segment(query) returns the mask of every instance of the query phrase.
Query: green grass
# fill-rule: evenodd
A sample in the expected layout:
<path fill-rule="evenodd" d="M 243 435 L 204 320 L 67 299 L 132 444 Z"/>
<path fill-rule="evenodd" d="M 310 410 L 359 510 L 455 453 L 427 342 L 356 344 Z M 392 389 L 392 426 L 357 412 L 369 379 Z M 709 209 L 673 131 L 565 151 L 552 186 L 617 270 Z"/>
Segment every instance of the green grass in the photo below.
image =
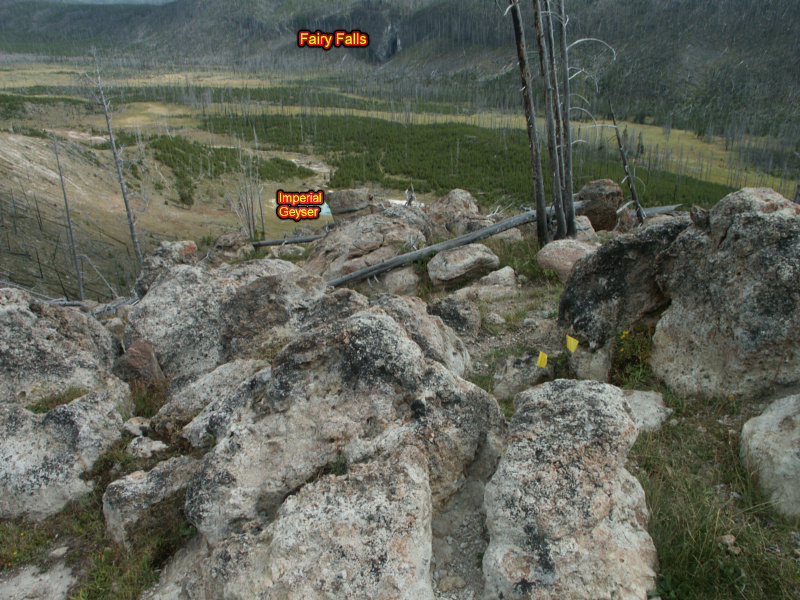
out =
<path fill-rule="evenodd" d="M 148 418 L 152 418 L 168 400 L 168 396 L 169 380 L 164 380 L 152 383 L 145 383 L 137 381 L 131 384 L 131 394 L 135 409 L 135 416 Z"/>
<path fill-rule="evenodd" d="M 658 592 L 663 599 L 700 600 L 796 598 L 800 585 L 800 568 L 795 560 L 792 533 L 798 531 L 800 521 L 778 517 L 739 461 L 739 433 L 740 423 L 734 426 L 727 424 L 744 420 L 742 402 L 731 399 L 714 399 L 706 401 L 687 401 L 662 390 L 678 424 L 665 426 L 657 432 L 641 434 L 628 457 L 644 489 L 651 514 L 649 531 L 655 543 L 659 558 Z M 734 535 L 741 553 L 736 555 L 718 541 L 720 536 Z"/>
<path fill-rule="evenodd" d="M 36 414 L 44 414 L 56 407 L 62 405 L 67 404 L 87 393 L 83 390 L 76 387 L 71 387 L 64 392 L 43 398 L 27 407 L 27 409 Z"/>
<path fill-rule="evenodd" d="M 615 339 L 614 353 L 610 377 L 610 383 L 626 389 L 650 389 L 656 382 L 650 364 L 653 331 L 642 325 L 637 325 L 631 329 L 618 332 Z"/>

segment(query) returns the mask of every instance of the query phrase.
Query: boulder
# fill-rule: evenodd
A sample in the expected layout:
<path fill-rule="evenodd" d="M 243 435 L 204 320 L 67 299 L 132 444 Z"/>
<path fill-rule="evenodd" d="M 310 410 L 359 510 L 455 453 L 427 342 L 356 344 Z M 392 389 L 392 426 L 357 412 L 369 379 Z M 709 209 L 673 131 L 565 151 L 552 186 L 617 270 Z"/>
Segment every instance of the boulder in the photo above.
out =
<path fill-rule="evenodd" d="M 119 352 L 119 341 L 93 317 L 77 309 L 53 306 L 32 299 L 26 292 L 12 288 L 0 288 L 0 399 L 5 402 L 16 402 L 26 406 L 38 400 L 61 393 L 73 387 L 87 392 L 97 389 L 105 383 L 114 360 Z"/>
<path fill-rule="evenodd" d="M 104 322 L 104 326 L 112 333 L 117 340 L 121 342 L 123 338 L 126 325 L 124 320 L 118 317 L 114 317 Z"/>
<path fill-rule="evenodd" d="M 164 501 L 184 490 L 198 463 L 196 459 L 182 455 L 160 463 L 149 472 L 137 471 L 108 485 L 102 499 L 103 511 L 106 523 L 106 530 L 112 540 L 130 550 L 130 531 L 153 509 L 159 511 L 159 520 L 170 516 L 163 513 Z"/>
<path fill-rule="evenodd" d="M 5 573 L 0 576 L 0 597 L 9 600 L 67 600 L 69 596 L 69 591 L 77 582 L 77 577 L 73 574 L 72 569 L 63 562 L 58 562 L 43 571 L 38 565 L 31 565 L 24 567 L 18 572 Z"/>
<path fill-rule="evenodd" d="M 467 245 L 438 253 L 429 261 L 427 268 L 430 279 L 434 285 L 442 285 L 455 283 L 467 276 L 489 270 L 498 269 L 500 262 L 499 258 L 487 247 L 481 244 L 467 244 Z"/>
<path fill-rule="evenodd" d="M 604 244 L 594 253 L 575 264 L 573 274 L 567 282 L 559 304 L 559 326 L 588 346 L 591 352 L 601 348 L 621 330 L 631 328 L 633 324 L 641 321 L 650 323 L 669 303 L 669 298 L 663 293 L 656 280 L 657 271 L 656 258 L 673 243 L 680 233 L 690 226 L 689 219 L 677 218 L 669 222 L 655 225 L 635 234 L 626 234 Z"/>
<path fill-rule="evenodd" d="M 407 334 L 420 348 L 428 359 L 435 360 L 463 378 L 465 372 L 470 371 L 471 363 L 469 354 L 463 343 L 450 328 L 437 316 L 428 314 L 426 303 L 419 298 L 379 294 L 370 298 L 369 305 L 378 307 L 387 313 L 406 330 Z"/>
<path fill-rule="evenodd" d="M 351 190 L 343 190 L 333 191 L 325 193 L 325 201 L 330 209 L 335 222 L 341 224 L 354 221 L 364 216 L 383 212 L 383 208 L 379 201 L 366 189 L 355 189 Z"/>
<path fill-rule="evenodd" d="M 147 459 L 151 458 L 155 454 L 166 451 L 169 447 L 163 442 L 158 440 L 154 440 L 148 437 L 140 436 L 142 437 L 135 437 L 128 445 L 126 449 L 127 453 L 136 458 Z"/>
<path fill-rule="evenodd" d="M 129 383 L 139 382 L 152 383 L 164 380 L 164 375 L 158 363 L 153 345 L 149 340 L 137 339 L 116 362 L 113 370 L 114 374 Z"/>
<path fill-rule="evenodd" d="M 104 382 L 103 389 L 86 395 L 67 404 L 58 406 L 43 415 L 34 414 L 13 403 L 0 403 L 0 518 L 12 518 L 23 517 L 38 521 L 58 512 L 69 502 L 92 490 L 92 483 L 81 478 L 107 450 L 120 438 L 125 415 L 133 412 L 128 386 L 110 375 Z"/>
<path fill-rule="evenodd" d="M 673 411 L 665 406 L 662 393 L 653 391 L 625 390 L 622 393 L 631 410 L 631 416 L 639 431 L 645 431 L 650 432 L 658 430 L 670 415 Z"/>
<path fill-rule="evenodd" d="M 419 278 L 414 267 L 410 266 L 398 269 L 394 269 L 378 276 L 378 283 L 370 288 L 375 291 L 382 293 L 410 296 L 414 296 L 418 294 L 418 290 Z M 359 288 L 363 289 L 369 287 L 370 283 L 365 284 L 361 283 Z"/>
<path fill-rule="evenodd" d="M 345 318 L 323 319 L 281 350 L 273 363 L 272 376 L 266 388 L 233 414 L 226 431 L 217 436 L 217 445 L 205 456 L 187 491 L 186 514 L 213 547 L 232 534 L 240 533 L 245 525 L 269 523 L 285 499 L 332 461 L 343 460 L 350 464 L 363 463 L 387 451 L 398 452 L 411 442 L 423 450 L 428 463 L 433 506 L 437 509 L 448 502 L 462 482 L 464 470 L 475 458 L 479 450 L 494 447 L 503 427 L 503 419 L 494 400 L 479 388 L 459 378 L 438 362 L 428 359 L 403 326 L 379 307 L 372 307 Z"/>
<path fill-rule="evenodd" d="M 266 361 L 260 360 L 238 359 L 220 366 L 182 388 L 170 397 L 169 401 L 160 409 L 153 419 L 154 427 L 161 432 L 170 432 L 177 426 L 182 426 L 192 420 L 208 405 L 217 399 L 229 396 L 244 382 L 248 380 L 256 373 L 269 366 Z"/>
<path fill-rule="evenodd" d="M 539 357 L 538 353 L 525 352 L 521 357 L 508 357 L 505 362 L 498 367 L 492 378 L 493 385 L 492 390 L 493 395 L 499 399 L 509 399 L 524 391 L 553 378 L 554 370 L 552 361 L 554 357 L 550 357 L 546 368 L 537 367 L 537 362 Z"/>
<path fill-rule="evenodd" d="M 415 243 L 419 248 L 425 245 L 425 238 L 420 230 L 410 226 L 403 220 L 375 214 L 367 216 L 338 227 L 324 238 L 314 243 L 312 252 L 303 269 L 307 272 L 321 277 L 326 281 L 337 278 L 379 263 L 410 250 Z"/>
<path fill-rule="evenodd" d="M 481 325 L 481 317 L 479 309 L 469 302 L 465 300 L 460 300 L 449 295 L 428 305 L 427 310 L 430 314 L 440 317 L 444 323 L 450 327 L 460 336 L 475 337 L 479 332 Z"/>
<path fill-rule="evenodd" d="M 617 183 L 607 179 L 588 182 L 574 197 L 575 202 L 587 202 L 581 207 L 576 210 L 576 216 L 584 216 L 588 217 L 594 230 L 613 230 L 618 223 L 617 210 L 623 205 L 624 199 L 623 191 Z"/>
<path fill-rule="evenodd" d="M 215 241 L 210 250 L 207 257 L 208 264 L 212 266 L 219 266 L 225 263 L 243 260 L 245 257 L 254 252 L 254 248 L 250 242 L 249 237 L 244 231 L 232 231 L 221 236 Z"/>
<path fill-rule="evenodd" d="M 495 222 L 490 217 L 482 215 L 475 199 L 469 192 L 459 189 L 454 189 L 446 195 L 430 204 L 424 209 L 435 225 L 440 237 L 457 237 L 493 224 Z"/>
<path fill-rule="evenodd" d="M 164 375 L 173 379 L 173 391 L 222 364 L 238 358 L 247 358 L 263 354 L 264 350 L 292 337 L 299 318 L 324 293 L 324 283 L 318 278 L 309 276 L 293 264 L 278 260 L 262 260 L 211 269 L 181 265 L 160 277 L 147 294 L 130 312 L 125 341 L 129 348 L 138 338 L 152 341 Z"/>
<path fill-rule="evenodd" d="M 148 436 L 152 428 L 151 420 L 143 417 L 133 417 L 126 421 L 123 426 L 123 432 L 134 437 Z"/>
<path fill-rule="evenodd" d="M 578 380 L 589 380 L 601 382 L 609 382 L 614 353 L 614 343 L 609 343 L 593 351 L 585 346 L 579 346 L 575 351 L 569 355 L 569 364 L 570 370 Z"/>
<path fill-rule="evenodd" d="M 692 216 L 694 224 L 679 237 L 660 260 L 658 283 L 672 302 L 656 326 L 651 360 L 655 374 L 666 382 L 676 394 L 708 397 L 734 395 L 752 397 L 767 393 L 800 389 L 800 352 L 795 351 L 800 331 L 800 208 L 770 189 L 743 189 L 724 198 L 709 211 L 695 210 Z M 669 225 L 647 227 L 644 233 Z"/>
<path fill-rule="evenodd" d="M 176 242 L 161 242 L 160 246 L 151 254 L 145 257 L 139 276 L 134 287 L 134 291 L 140 298 L 144 296 L 160 274 L 169 271 L 172 267 L 182 264 L 194 265 L 197 261 L 197 247 L 194 241 L 180 241 Z"/>
<path fill-rule="evenodd" d="M 509 266 L 503 268 L 488 274 L 477 281 L 476 285 L 481 286 L 497 286 L 516 287 L 517 283 L 517 278 L 514 269 Z"/>
<path fill-rule="evenodd" d="M 426 212 L 418 206 L 414 205 L 408 206 L 401 204 L 392 203 L 381 212 L 386 218 L 401 220 L 409 226 L 422 232 L 427 240 L 433 240 L 436 236 L 436 225 Z"/>
<path fill-rule="evenodd" d="M 587 216 L 581 215 L 575 217 L 576 223 L 576 227 L 577 233 L 576 238 L 578 241 L 589 242 L 595 242 L 600 240 L 595 231 L 590 220 Z"/>
<path fill-rule="evenodd" d="M 646 529 L 649 516 L 643 491 L 637 480 L 624 469 L 626 456 L 636 437 L 636 426 L 628 415 L 621 391 L 607 384 L 558 380 L 517 396 L 505 452 L 485 491 L 485 503 L 490 541 L 483 560 L 486 598 L 562 600 L 610 598 L 643 600 L 655 586 L 656 549 Z"/>
<path fill-rule="evenodd" d="M 519 228 L 512 228 L 500 232 L 491 236 L 491 239 L 502 240 L 507 243 L 516 242 L 522 242 L 524 239 L 522 232 Z"/>
<path fill-rule="evenodd" d="M 570 239 L 554 240 L 546 245 L 536 254 L 537 262 L 541 268 L 555 271 L 560 281 L 564 283 L 568 280 L 572 273 L 576 262 L 581 259 L 596 252 L 600 245 Z"/>
<path fill-rule="evenodd" d="M 800 517 L 800 455 L 797 450 L 800 446 L 800 395 L 793 395 L 778 400 L 769 405 L 761 415 L 746 422 L 742 430 L 740 452 L 743 463 L 750 473 L 755 473 L 760 487 L 773 504 L 776 511 L 785 516 L 792 518 Z"/>

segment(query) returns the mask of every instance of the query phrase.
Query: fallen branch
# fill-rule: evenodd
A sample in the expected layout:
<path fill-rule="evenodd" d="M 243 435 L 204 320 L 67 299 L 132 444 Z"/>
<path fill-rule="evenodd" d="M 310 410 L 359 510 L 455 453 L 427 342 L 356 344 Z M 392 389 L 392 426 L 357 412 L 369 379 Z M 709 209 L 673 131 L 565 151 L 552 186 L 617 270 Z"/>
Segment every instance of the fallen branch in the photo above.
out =
<path fill-rule="evenodd" d="M 316 236 L 291 237 L 280 239 L 276 239 L 257 242 L 252 242 L 252 247 L 280 246 L 286 244 L 298 244 L 311 242 L 325 237 L 325 235 L 314 235 Z"/>

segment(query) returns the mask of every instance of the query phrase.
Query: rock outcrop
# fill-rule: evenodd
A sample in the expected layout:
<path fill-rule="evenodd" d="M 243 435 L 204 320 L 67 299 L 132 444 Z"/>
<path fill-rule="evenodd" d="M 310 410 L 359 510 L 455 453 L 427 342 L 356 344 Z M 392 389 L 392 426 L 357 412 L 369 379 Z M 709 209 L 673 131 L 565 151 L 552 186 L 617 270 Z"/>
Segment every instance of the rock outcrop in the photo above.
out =
<path fill-rule="evenodd" d="M 257 356 L 275 345 L 292 337 L 298 318 L 323 295 L 324 285 L 319 278 L 310 276 L 293 264 L 278 260 L 260 260 L 212 269 L 183 265 L 173 268 L 167 277 L 160 278 L 147 294 L 130 312 L 125 338 L 127 347 L 138 339 L 146 339 L 153 343 L 162 370 L 167 377 L 174 378 L 173 386 L 185 384 L 233 359 Z"/>
<path fill-rule="evenodd" d="M 438 253 L 429 261 L 427 268 L 430 279 L 434 285 L 444 285 L 456 283 L 469 275 L 479 273 L 499 268 L 500 259 L 487 247 L 481 244 L 468 244 L 460 247 Z"/>
<path fill-rule="evenodd" d="M 521 357 L 510 356 L 496 370 L 492 378 L 492 394 L 499 399 L 509 399 L 524 391 L 553 378 L 554 370 L 551 356 L 546 368 L 537 367 L 538 353 L 525 352 Z"/>
<path fill-rule="evenodd" d="M 750 397 L 774 391 L 792 391 L 800 388 L 800 353 L 796 349 L 800 332 L 800 208 L 770 189 L 743 189 L 724 198 L 709 211 L 694 210 L 692 227 L 683 232 L 660 260 L 657 283 L 672 303 L 658 323 L 653 340 L 652 364 L 655 374 L 662 379 L 678 394 L 708 396 L 742 395 Z M 642 234 L 671 226 L 665 223 L 647 228 Z"/>
<path fill-rule="evenodd" d="M 602 383 L 558 380 L 517 396 L 506 450 L 486 490 L 486 510 L 490 542 L 483 561 L 486 598 L 570 600 L 608 598 L 643 600 L 655 586 L 656 550 L 646 530 L 648 514 L 643 491 L 637 480 L 624 468 L 627 453 L 636 438 L 636 427 L 629 416 L 620 389 Z"/>
<path fill-rule="evenodd" d="M 194 241 L 180 241 L 178 242 L 161 242 L 160 246 L 144 259 L 141 271 L 134 287 L 135 292 L 140 298 L 144 296 L 160 274 L 167 272 L 173 267 L 182 264 L 194 265 L 197 261 L 197 247 Z"/>
<path fill-rule="evenodd" d="M 623 395 L 631 410 L 631 416 L 637 427 L 640 432 L 645 431 L 650 432 L 658 430 L 673 411 L 666 407 L 661 393 L 652 391 L 628 390 L 624 390 Z"/>
<path fill-rule="evenodd" d="M 208 264 L 212 266 L 219 266 L 225 263 L 242 260 L 249 254 L 253 253 L 254 248 L 250 242 L 248 235 L 242 231 L 232 231 L 221 236 L 215 241 L 210 250 L 207 257 Z"/>
<path fill-rule="evenodd" d="M 333 191 L 325 193 L 325 201 L 331 211 L 334 221 L 338 224 L 342 224 L 354 221 L 362 217 L 383 212 L 383 207 L 375 197 L 366 189 L 354 189 L 352 190 L 343 190 Z"/>
<path fill-rule="evenodd" d="M 35 414 L 13 403 L 0 403 L 0 518 L 25 517 L 34 520 L 41 520 L 59 511 L 69 502 L 92 490 L 92 483 L 80 477 L 91 469 L 97 459 L 120 438 L 125 415 L 133 411 L 128 386 L 110 375 L 103 383 L 102 390 L 88 394 L 67 404 L 58 406 L 43 415 Z"/>
<path fill-rule="evenodd" d="M 140 339 L 135 341 L 115 363 L 113 371 L 117 376 L 129 383 L 139 382 L 152 383 L 164 380 L 164 375 L 158 363 L 152 343 L 146 340 Z"/>
<path fill-rule="evenodd" d="M 72 387 L 87 392 L 97 389 L 104 384 L 119 352 L 119 341 L 93 317 L 77 309 L 56 307 L 33 299 L 24 291 L 3 287 L 0 291 L 0 402 L 16 402 L 25 406 L 43 398 L 59 394 Z"/>
<path fill-rule="evenodd" d="M 425 211 L 434 223 L 440 237 L 457 237 L 493 224 L 494 222 L 490 217 L 482 215 L 475 199 L 469 192 L 461 189 L 454 189 L 446 195 L 427 206 Z"/>
<path fill-rule="evenodd" d="M 566 282 L 571 275 L 577 261 L 596 252 L 600 245 L 569 239 L 552 241 L 544 246 L 536 255 L 537 262 L 541 268 L 554 271 L 562 283 Z"/>
<path fill-rule="evenodd" d="M 430 314 L 440 317 L 444 323 L 450 327 L 457 333 L 462 336 L 473 337 L 477 335 L 481 326 L 481 317 L 479 309 L 469 302 L 465 300 L 460 300 L 451 296 L 447 296 L 428 305 L 427 309 Z"/>
<path fill-rule="evenodd" d="M 760 487 L 773 504 L 777 512 L 789 517 L 800 517 L 800 455 L 798 451 L 800 444 L 800 395 L 792 395 L 774 402 L 758 417 L 749 420 L 744 426 L 742 431 L 740 452 L 743 463 L 749 472 L 756 474 Z"/>

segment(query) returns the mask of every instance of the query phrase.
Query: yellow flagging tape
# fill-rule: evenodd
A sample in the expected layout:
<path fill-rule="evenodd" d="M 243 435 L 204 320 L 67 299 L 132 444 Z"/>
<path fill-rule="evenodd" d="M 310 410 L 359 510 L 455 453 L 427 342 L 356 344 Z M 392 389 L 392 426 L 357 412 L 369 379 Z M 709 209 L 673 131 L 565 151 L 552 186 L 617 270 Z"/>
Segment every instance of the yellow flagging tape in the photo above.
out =
<path fill-rule="evenodd" d="M 566 337 L 566 341 L 567 349 L 572 353 L 574 353 L 577 348 L 579 343 L 578 340 L 568 335 Z"/>
<path fill-rule="evenodd" d="M 544 352 L 540 352 L 539 357 L 537 362 L 537 366 L 540 368 L 546 368 L 548 356 Z"/>

